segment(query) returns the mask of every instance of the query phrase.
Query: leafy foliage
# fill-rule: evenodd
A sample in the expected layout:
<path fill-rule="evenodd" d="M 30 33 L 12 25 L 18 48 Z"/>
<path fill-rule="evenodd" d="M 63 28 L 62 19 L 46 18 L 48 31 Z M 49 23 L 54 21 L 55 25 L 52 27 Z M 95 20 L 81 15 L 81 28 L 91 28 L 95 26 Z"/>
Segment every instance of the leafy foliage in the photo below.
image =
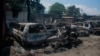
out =
<path fill-rule="evenodd" d="M 75 7 L 75 5 L 68 7 L 67 10 L 66 14 L 70 16 L 72 16 L 76 17 L 82 15 L 80 13 L 80 9 Z"/>
<path fill-rule="evenodd" d="M 33 11 L 33 12 L 37 13 L 41 13 L 41 11 L 44 12 L 45 7 L 40 3 L 39 2 L 41 1 L 36 0 L 38 1 L 32 1 L 31 3 L 31 7 Z"/>
<path fill-rule="evenodd" d="M 63 4 L 61 4 L 57 2 L 53 4 L 50 8 L 49 13 L 52 14 L 61 14 L 66 11 L 66 10 Z"/>

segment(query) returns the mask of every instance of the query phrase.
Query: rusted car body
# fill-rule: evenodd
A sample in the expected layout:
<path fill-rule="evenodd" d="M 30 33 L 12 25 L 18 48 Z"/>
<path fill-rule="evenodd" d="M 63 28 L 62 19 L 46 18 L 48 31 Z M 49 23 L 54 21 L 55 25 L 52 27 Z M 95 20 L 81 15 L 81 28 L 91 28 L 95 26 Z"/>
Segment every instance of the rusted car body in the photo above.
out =
<path fill-rule="evenodd" d="M 93 34 L 98 35 L 100 35 L 100 27 L 97 27 L 93 29 Z"/>
<path fill-rule="evenodd" d="M 91 25 L 88 23 L 83 22 L 80 22 L 76 23 L 77 27 L 76 27 L 79 34 L 79 36 L 83 37 L 84 36 L 89 36 L 90 35 L 90 31 Z"/>
<path fill-rule="evenodd" d="M 20 42 L 21 42 L 22 46 L 24 44 L 29 44 L 36 45 L 42 43 L 47 39 L 45 26 L 41 24 L 37 23 L 20 23 L 12 25 L 13 28 L 12 29 L 13 35 L 16 40 Z"/>

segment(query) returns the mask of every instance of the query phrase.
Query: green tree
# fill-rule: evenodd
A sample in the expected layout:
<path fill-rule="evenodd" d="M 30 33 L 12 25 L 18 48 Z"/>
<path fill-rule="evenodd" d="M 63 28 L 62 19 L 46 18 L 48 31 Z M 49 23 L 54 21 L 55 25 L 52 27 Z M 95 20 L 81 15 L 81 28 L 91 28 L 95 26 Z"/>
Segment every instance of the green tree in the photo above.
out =
<path fill-rule="evenodd" d="M 28 20 L 29 21 L 35 21 L 36 17 L 44 13 L 45 8 L 40 2 L 40 0 L 31 0 L 30 4 L 31 10 L 31 16 L 29 17 L 33 18 Z"/>
<path fill-rule="evenodd" d="M 40 3 L 39 2 L 41 1 L 35 0 L 37 1 L 32 1 L 31 3 L 31 7 L 34 13 L 44 13 L 45 7 Z"/>
<path fill-rule="evenodd" d="M 52 14 L 61 14 L 66 11 L 66 10 L 63 4 L 57 2 L 53 4 L 50 8 L 49 13 Z"/>
<path fill-rule="evenodd" d="M 32 21 L 31 18 L 32 16 L 36 16 L 34 15 L 31 16 L 31 13 L 34 13 L 34 14 L 37 13 L 43 13 L 45 8 L 41 3 L 40 5 L 40 0 L 26 0 L 28 13 L 28 21 L 31 22 Z M 31 11 L 32 9 L 32 12 Z M 43 12 L 41 12 L 41 11 L 42 11 Z"/>
<path fill-rule="evenodd" d="M 67 10 L 66 14 L 70 16 L 80 16 L 81 14 L 80 13 L 80 9 L 75 7 L 75 5 L 68 7 Z"/>
<path fill-rule="evenodd" d="M 70 5 L 67 9 L 66 15 L 67 14 L 69 16 L 73 16 L 74 17 L 74 21 L 78 21 L 79 16 L 81 16 L 80 11 L 80 9 L 75 7 L 75 5 L 71 6 Z"/>

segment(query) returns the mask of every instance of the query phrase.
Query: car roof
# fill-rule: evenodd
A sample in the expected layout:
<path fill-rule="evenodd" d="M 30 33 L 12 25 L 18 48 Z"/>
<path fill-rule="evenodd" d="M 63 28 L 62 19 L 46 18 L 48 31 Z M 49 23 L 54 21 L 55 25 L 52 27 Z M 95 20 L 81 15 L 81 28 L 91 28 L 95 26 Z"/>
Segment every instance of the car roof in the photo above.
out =
<path fill-rule="evenodd" d="M 19 23 L 17 24 L 24 25 L 32 25 L 41 24 L 39 23 Z"/>

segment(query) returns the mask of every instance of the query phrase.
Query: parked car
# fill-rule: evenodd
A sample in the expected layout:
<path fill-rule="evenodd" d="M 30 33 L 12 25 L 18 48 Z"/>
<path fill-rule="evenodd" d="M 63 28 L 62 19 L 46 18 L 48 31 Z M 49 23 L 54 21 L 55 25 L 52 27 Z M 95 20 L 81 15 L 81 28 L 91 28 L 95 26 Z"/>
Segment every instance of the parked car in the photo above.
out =
<path fill-rule="evenodd" d="M 66 27 L 62 26 L 60 30 L 61 35 L 59 37 L 57 36 L 53 36 L 49 38 L 48 39 L 50 46 L 55 49 L 59 48 L 61 46 L 69 46 L 69 48 L 76 47 L 77 47 L 77 43 L 76 45 L 77 41 L 79 41 L 77 31 L 77 29 L 73 28 L 72 30 L 70 26 L 64 26 Z"/>
<path fill-rule="evenodd" d="M 90 32 L 91 28 L 90 30 L 91 26 L 89 23 L 82 22 L 78 22 L 77 25 L 77 29 L 80 37 L 81 36 L 89 36 L 90 34 Z"/>
<path fill-rule="evenodd" d="M 97 22 L 97 26 L 93 29 L 93 33 L 97 35 L 100 35 L 100 22 Z"/>
<path fill-rule="evenodd" d="M 20 23 L 16 24 L 12 24 L 13 30 L 13 34 L 16 39 L 22 43 L 20 44 L 27 44 L 25 43 L 30 44 L 31 44 L 35 45 L 45 42 L 47 38 L 46 34 L 46 30 L 44 25 L 37 23 Z"/>
<path fill-rule="evenodd" d="M 100 27 L 97 27 L 93 29 L 93 34 L 98 35 L 100 35 Z"/>
<path fill-rule="evenodd" d="M 85 36 L 89 36 L 90 34 L 88 30 L 83 28 L 77 28 L 78 36 L 82 37 Z"/>
<path fill-rule="evenodd" d="M 91 23 L 82 22 L 78 22 L 77 25 L 77 27 L 82 28 L 89 30 L 90 30 L 91 25 L 89 24 Z"/>

